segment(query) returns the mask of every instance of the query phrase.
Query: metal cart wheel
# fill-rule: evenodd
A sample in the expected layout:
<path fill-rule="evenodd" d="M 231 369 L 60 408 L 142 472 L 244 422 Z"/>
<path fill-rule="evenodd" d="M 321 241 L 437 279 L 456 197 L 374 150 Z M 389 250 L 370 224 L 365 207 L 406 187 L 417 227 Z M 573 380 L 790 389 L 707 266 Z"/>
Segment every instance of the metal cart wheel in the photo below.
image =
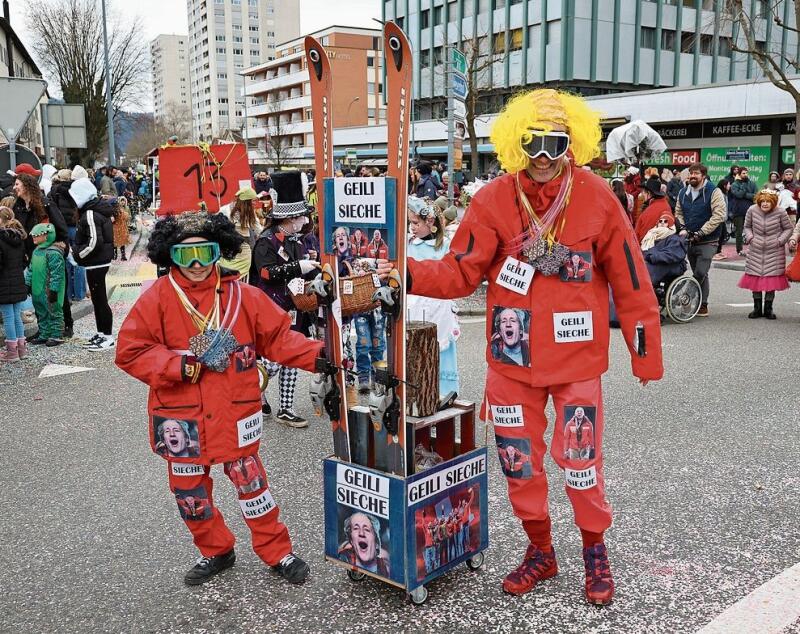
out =
<path fill-rule="evenodd" d="M 415 605 L 421 605 L 426 602 L 429 595 L 428 590 L 425 586 L 420 586 L 408 594 L 410 601 Z"/>
<path fill-rule="evenodd" d="M 692 276 L 685 275 L 677 278 L 669 285 L 665 297 L 665 306 L 668 318 L 677 323 L 687 323 L 695 317 L 700 309 L 702 294 L 700 283 Z"/>
<path fill-rule="evenodd" d="M 352 581 L 357 582 L 363 581 L 367 577 L 366 573 L 355 570 L 348 570 L 347 573 L 348 576 Z"/>
<path fill-rule="evenodd" d="M 467 568 L 474 571 L 479 569 L 483 565 L 484 561 L 484 554 L 485 553 L 481 552 L 468 559 L 466 563 Z"/>

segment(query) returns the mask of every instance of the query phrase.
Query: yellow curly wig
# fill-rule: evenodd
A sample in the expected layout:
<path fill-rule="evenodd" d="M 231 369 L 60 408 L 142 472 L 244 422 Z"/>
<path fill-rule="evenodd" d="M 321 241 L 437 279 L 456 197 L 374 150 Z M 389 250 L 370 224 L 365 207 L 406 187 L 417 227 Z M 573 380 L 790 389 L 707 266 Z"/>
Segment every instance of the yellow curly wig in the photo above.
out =
<path fill-rule="evenodd" d="M 529 142 L 532 137 L 531 129 L 541 129 L 547 132 L 552 131 L 552 123 L 563 125 L 567 128 L 571 139 L 570 149 L 574 157 L 576 165 L 584 165 L 600 154 L 599 144 L 602 136 L 600 125 L 600 115 L 589 108 L 584 99 L 579 96 L 550 89 L 538 89 L 517 95 L 510 100 L 495 121 L 490 137 L 502 168 L 509 172 L 519 172 L 527 167 L 530 159 L 523 151 L 521 145 Z"/>
<path fill-rule="evenodd" d="M 759 205 L 763 202 L 770 202 L 773 208 L 777 207 L 779 199 L 779 195 L 776 191 L 765 189 L 763 189 L 758 192 L 754 198 L 754 204 Z"/>

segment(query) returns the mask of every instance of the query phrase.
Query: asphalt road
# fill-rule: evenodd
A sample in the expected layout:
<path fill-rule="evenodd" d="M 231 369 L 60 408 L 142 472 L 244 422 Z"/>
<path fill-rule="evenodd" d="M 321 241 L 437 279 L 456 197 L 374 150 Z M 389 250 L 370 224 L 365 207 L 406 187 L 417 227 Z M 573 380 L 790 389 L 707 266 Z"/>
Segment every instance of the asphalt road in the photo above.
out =
<path fill-rule="evenodd" d="M 111 353 L 86 353 L 72 344 L 35 352 L 28 361 L 0 369 L 3 415 L 0 533 L 0 632 L 238 632 L 242 631 L 303 632 L 489 631 L 494 632 L 694 632 L 736 600 L 800 560 L 798 537 L 797 346 L 800 293 L 797 288 L 778 296 L 776 322 L 747 320 L 748 308 L 724 305 L 750 301 L 747 293 L 736 288 L 739 272 L 713 270 L 710 318 L 664 327 L 665 380 L 642 389 L 631 376 L 628 355 L 618 335 L 613 336 L 612 367 L 604 381 L 607 404 L 605 442 L 607 493 L 616 515 L 607 537 L 618 595 L 607 608 L 589 607 L 582 598 L 583 571 L 579 538 L 557 469 L 548 457 L 554 534 L 561 574 L 519 599 L 501 593 L 501 578 L 517 564 L 525 548 L 524 536 L 506 500 L 505 484 L 492 451 L 490 462 L 490 543 L 484 568 L 474 573 L 463 567 L 431 583 L 428 603 L 412 607 L 402 592 L 376 581 L 350 582 L 343 570 L 322 561 L 322 459 L 331 452 L 329 423 L 317 420 L 305 431 L 266 424 L 261 450 L 274 494 L 294 539 L 296 551 L 312 564 L 312 576 L 303 587 L 290 587 L 267 569 L 249 549 L 249 537 L 231 486 L 217 469 L 216 501 L 238 538 L 236 566 L 205 586 L 189 590 L 181 580 L 197 555 L 168 489 L 165 463 L 148 450 L 144 386 L 114 368 Z M 464 398 L 481 401 L 483 374 L 483 323 L 466 323 L 459 350 Z M 48 378 L 36 378 L 47 362 L 87 366 L 93 371 Z M 298 391 L 299 410 L 311 416 L 304 380 Z M 90 335 L 93 323 L 90 316 L 77 323 L 76 331 Z M 125 313 L 125 296 L 115 311 Z"/>

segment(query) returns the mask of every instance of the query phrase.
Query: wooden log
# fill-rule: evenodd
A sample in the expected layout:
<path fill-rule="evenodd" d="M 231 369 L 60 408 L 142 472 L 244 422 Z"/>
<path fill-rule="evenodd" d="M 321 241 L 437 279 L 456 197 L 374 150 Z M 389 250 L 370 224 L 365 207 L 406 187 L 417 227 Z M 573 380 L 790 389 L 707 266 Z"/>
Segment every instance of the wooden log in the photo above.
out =
<path fill-rule="evenodd" d="M 406 326 L 406 376 L 408 384 L 406 390 L 406 415 L 418 417 L 430 416 L 436 412 L 439 400 L 439 347 L 437 337 L 437 328 L 434 323 L 415 321 L 409 321 Z"/>

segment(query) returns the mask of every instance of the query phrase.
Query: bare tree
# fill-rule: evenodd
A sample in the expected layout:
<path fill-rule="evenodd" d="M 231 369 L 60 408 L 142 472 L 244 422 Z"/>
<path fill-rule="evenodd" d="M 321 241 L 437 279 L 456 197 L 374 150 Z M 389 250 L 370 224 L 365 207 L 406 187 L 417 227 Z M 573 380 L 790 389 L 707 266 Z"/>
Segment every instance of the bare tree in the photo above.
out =
<path fill-rule="evenodd" d="M 177 136 L 179 144 L 191 142 L 191 112 L 188 106 L 169 101 L 163 116 L 144 119 L 140 121 L 126 147 L 126 156 L 130 162 L 141 162 L 148 153 L 154 148 L 165 144 L 170 137 Z"/>
<path fill-rule="evenodd" d="M 751 56 L 764 74 L 776 87 L 790 94 L 795 102 L 795 170 L 800 169 L 800 90 L 791 83 L 790 76 L 800 74 L 800 62 L 796 55 L 796 46 L 782 52 L 780 44 L 775 45 L 775 41 L 768 41 L 766 37 L 766 22 L 771 21 L 780 29 L 784 29 L 800 37 L 800 5 L 796 0 L 791 2 L 795 19 L 793 25 L 787 24 L 781 14 L 785 3 L 791 0 L 768 0 L 762 16 L 752 15 L 749 10 L 750 2 L 746 10 L 742 0 L 725 0 L 726 19 L 733 27 L 737 25 L 744 37 L 744 43 L 737 37 L 731 37 L 731 50 Z"/>
<path fill-rule="evenodd" d="M 66 103 L 83 103 L 86 109 L 87 149 L 70 151 L 71 163 L 90 164 L 103 149 L 107 137 L 106 122 L 105 69 L 102 32 L 101 11 L 98 0 L 29 0 L 27 12 L 27 25 L 33 36 L 33 49 L 47 78 L 58 86 Z M 138 16 L 122 15 L 112 9 L 108 15 L 108 34 L 114 116 L 124 108 L 139 105 L 147 91 L 148 64 L 146 44 L 141 20 Z"/>
<path fill-rule="evenodd" d="M 281 109 L 279 100 L 275 99 L 269 102 L 269 114 L 267 119 L 265 149 L 267 157 L 276 170 L 280 170 L 289 161 L 293 154 L 292 135 L 294 126 L 280 118 L 288 114 Z"/>
<path fill-rule="evenodd" d="M 471 38 L 465 39 L 462 45 L 462 51 L 466 58 L 467 73 L 466 77 L 467 85 L 467 93 L 465 103 L 466 114 L 465 118 L 466 128 L 469 139 L 471 159 L 470 161 L 473 173 L 477 174 L 479 164 L 478 137 L 476 130 L 476 121 L 479 120 L 478 107 L 480 97 L 491 88 L 486 81 L 489 75 L 489 70 L 494 64 L 504 61 L 509 52 L 504 45 L 502 50 L 496 50 L 490 35 L 479 36 L 477 29 L 473 29 Z M 485 50 L 481 50 L 481 42 L 486 42 Z"/>

